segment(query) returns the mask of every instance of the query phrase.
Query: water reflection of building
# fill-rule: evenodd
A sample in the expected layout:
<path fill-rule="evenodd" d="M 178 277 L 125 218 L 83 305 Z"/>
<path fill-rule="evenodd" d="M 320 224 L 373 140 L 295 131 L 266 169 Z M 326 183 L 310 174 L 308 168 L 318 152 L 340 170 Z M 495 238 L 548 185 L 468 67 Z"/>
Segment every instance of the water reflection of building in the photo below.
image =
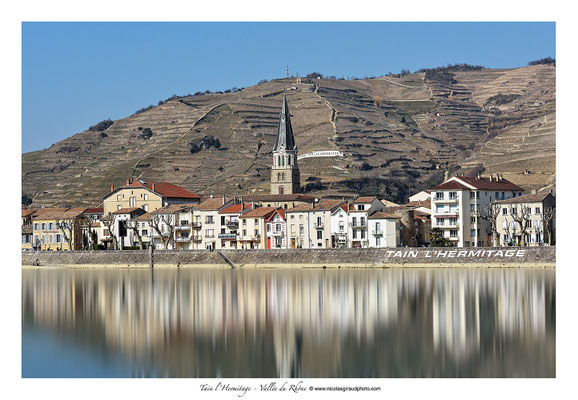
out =
<path fill-rule="evenodd" d="M 323 271 L 186 270 L 178 271 L 102 271 L 26 270 L 23 274 L 23 307 L 25 321 L 54 329 L 99 332 L 99 345 L 139 363 L 148 362 L 159 375 L 178 376 L 347 376 L 350 369 L 361 371 L 362 376 L 404 376 L 407 359 L 418 358 L 425 373 L 413 372 L 408 376 L 427 376 L 439 370 L 437 354 L 451 354 L 456 363 L 466 359 L 479 359 L 484 351 L 484 339 L 532 337 L 541 340 L 553 331 L 550 307 L 553 290 L 544 275 L 534 276 L 515 271 L 427 271 L 405 270 Z"/>

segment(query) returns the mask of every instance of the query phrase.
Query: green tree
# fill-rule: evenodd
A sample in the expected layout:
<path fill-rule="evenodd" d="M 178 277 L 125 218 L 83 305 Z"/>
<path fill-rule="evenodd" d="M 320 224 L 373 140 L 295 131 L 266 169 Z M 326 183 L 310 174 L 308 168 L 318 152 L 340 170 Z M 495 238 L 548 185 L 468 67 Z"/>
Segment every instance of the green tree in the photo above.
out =
<path fill-rule="evenodd" d="M 220 143 L 219 139 L 215 139 L 214 146 L 214 147 L 218 149 L 219 148 L 221 147 L 221 143 Z"/>
<path fill-rule="evenodd" d="M 23 194 L 22 197 L 22 206 L 24 206 L 26 207 L 32 204 L 32 198 L 30 196 Z"/>
<path fill-rule="evenodd" d="M 451 242 L 446 238 L 443 235 L 443 231 L 439 228 L 435 227 L 437 228 L 432 228 L 430 231 L 430 243 L 432 247 L 447 247 L 451 246 Z"/>

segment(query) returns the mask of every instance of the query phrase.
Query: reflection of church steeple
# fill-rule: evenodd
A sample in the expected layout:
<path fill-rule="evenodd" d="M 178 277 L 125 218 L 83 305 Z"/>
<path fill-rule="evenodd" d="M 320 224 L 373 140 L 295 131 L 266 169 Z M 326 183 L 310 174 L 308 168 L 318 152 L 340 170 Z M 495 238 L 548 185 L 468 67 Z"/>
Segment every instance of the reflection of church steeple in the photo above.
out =
<path fill-rule="evenodd" d="M 281 109 L 277 135 L 275 145 L 273 149 L 273 159 L 271 175 L 271 194 L 291 194 L 300 192 L 300 172 L 297 163 L 297 147 L 294 139 L 288 106 L 285 93 L 284 92 L 283 97 L 282 111 Z"/>

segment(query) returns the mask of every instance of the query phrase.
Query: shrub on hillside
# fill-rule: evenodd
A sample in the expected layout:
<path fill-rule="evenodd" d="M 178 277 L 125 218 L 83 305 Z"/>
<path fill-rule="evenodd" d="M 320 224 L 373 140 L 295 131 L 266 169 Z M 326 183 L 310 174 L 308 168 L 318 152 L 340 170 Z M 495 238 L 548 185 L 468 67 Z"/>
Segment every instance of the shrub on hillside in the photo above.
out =
<path fill-rule="evenodd" d="M 528 62 L 528 64 L 529 66 L 545 64 L 555 64 L 555 59 L 554 59 L 550 57 L 546 57 L 541 59 Z"/>
<path fill-rule="evenodd" d="M 139 134 L 139 138 L 146 140 L 150 139 L 154 133 L 153 132 L 150 128 L 147 127 L 142 130 L 140 136 Z"/>
<path fill-rule="evenodd" d="M 113 126 L 113 121 L 109 119 L 105 120 L 104 120 L 93 126 L 89 127 L 88 131 L 100 132 L 104 131 L 110 127 L 112 124 Z"/>

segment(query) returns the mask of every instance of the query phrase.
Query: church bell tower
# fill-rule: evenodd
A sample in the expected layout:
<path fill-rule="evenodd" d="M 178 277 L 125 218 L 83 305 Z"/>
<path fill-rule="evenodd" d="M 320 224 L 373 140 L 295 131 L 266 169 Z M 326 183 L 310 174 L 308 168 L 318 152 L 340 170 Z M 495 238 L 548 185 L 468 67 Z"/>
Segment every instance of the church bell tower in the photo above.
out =
<path fill-rule="evenodd" d="M 273 151 L 273 160 L 271 174 L 271 194 L 292 194 L 300 192 L 300 173 L 297 160 L 297 155 L 298 151 L 294 140 L 288 107 L 285 94 L 283 94 L 283 102 L 275 145 Z"/>

